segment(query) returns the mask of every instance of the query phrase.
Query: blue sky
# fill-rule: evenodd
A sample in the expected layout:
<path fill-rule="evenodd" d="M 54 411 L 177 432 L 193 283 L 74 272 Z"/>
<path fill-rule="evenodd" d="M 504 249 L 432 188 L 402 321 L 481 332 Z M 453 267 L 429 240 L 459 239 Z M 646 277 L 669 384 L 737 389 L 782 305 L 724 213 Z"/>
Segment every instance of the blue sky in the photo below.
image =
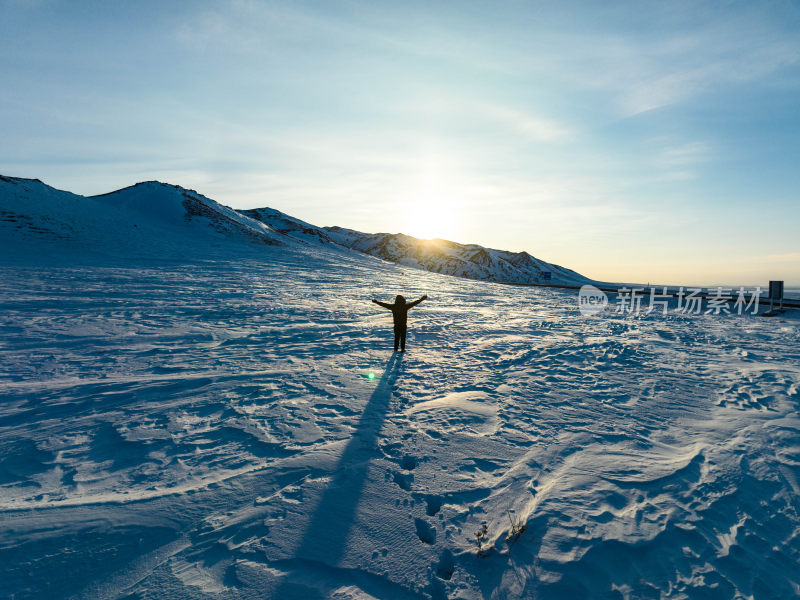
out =
<path fill-rule="evenodd" d="M 313 223 L 451 239 L 530 253 L 600 279 L 679 284 L 760 283 L 774 277 L 800 286 L 800 6 L 797 2 L 550 2 L 232 2 L 0 1 L 0 174 L 40 178 L 53 186 L 83 194 L 101 193 L 149 179 L 181 184 L 238 209 L 268 205 Z"/>

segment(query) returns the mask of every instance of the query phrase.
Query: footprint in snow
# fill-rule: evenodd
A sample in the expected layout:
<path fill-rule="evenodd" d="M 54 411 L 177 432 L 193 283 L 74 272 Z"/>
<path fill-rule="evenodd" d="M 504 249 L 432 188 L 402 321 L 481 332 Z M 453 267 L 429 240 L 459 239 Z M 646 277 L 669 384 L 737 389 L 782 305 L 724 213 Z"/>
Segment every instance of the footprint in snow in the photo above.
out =
<path fill-rule="evenodd" d="M 436 574 L 440 579 L 447 580 L 451 579 L 455 569 L 455 564 L 453 555 L 449 550 L 445 549 L 440 556 L 439 562 L 436 564 L 434 569 Z"/>
<path fill-rule="evenodd" d="M 402 489 L 406 491 L 410 491 L 411 487 L 414 477 L 411 473 L 406 474 L 398 472 L 394 472 L 393 481 Z"/>
<path fill-rule="evenodd" d="M 416 531 L 417 535 L 421 541 L 427 544 L 432 545 L 436 542 L 436 530 L 424 520 L 420 518 L 416 518 L 415 521 Z"/>
<path fill-rule="evenodd" d="M 426 505 L 426 514 L 429 516 L 434 516 L 438 513 L 441 508 L 443 501 L 442 496 L 434 495 L 429 495 L 425 497 Z"/>
<path fill-rule="evenodd" d="M 418 465 L 418 460 L 415 456 L 405 455 L 401 461 L 400 465 L 402 469 L 407 470 L 412 470 Z"/>

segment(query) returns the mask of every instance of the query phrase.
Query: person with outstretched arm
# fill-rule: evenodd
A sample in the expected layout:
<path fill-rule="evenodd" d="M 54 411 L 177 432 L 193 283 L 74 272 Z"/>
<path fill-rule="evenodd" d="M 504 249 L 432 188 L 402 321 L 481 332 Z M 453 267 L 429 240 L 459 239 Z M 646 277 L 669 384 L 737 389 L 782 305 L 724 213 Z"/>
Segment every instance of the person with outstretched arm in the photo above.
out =
<path fill-rule="evenodd" d="M 373 299 L 372 302 L 392 311 L 394 324 L 394 350 L 398 352 L 398 345 L 401 352 L 405 352 L 405 345 L 407 329 L 407 316 L 408 310 L 416 306 L 429 296 L 425 295 L 415 301 L 406 304 L 405 298 L 401 295 L 397 295 L 394 304 L 386 303 Z"/>

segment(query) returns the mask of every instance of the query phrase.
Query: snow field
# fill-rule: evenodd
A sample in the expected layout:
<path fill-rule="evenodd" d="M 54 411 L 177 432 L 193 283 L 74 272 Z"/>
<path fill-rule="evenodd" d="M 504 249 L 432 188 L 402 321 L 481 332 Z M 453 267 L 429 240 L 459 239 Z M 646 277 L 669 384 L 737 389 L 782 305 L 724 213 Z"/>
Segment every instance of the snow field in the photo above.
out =
<path fill-rule="evenodd" d="M 318 250 L 267 248 L 244 258 L 105 264 L 83 267 L 16 266 L 0 268 L 0 553 L 2 596 L 56 598 L 786 598 L 800 594 L 800 421 L 797 416 L 800 361 L 798 321 L 788 318 L 688 316 L 580 317 L 574 292 L 472 282 Z M 430 299 L 410 312 L 408 353 L 392 354 L 390 314 L 371 305 L 370 298 L 391 299 L 397 292 L 411 298 L 427 293 Z M 478 558 L 475 533 L 485 523 L 491 552 Z M 510 514 L 527 526 L 518 540 L 509 545 Z"/>

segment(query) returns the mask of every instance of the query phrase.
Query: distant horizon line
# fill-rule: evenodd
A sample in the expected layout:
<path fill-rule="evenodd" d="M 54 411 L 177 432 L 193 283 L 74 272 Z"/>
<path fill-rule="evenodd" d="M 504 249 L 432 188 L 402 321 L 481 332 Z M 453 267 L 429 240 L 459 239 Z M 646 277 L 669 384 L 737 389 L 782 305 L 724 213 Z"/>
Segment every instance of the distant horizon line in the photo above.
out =
<path fill-rule="evenodd" d="M 111 191 L 98 194 L 86 195 L 54 187 L 38 177 L 25 177 L 0 174 L 0 179 L 12 179 L 37 182 L 57 190 L 86 198 L 94 198 L 112 194 L 144 184 L 152 183 L 184 190 L 190 192 L 194 192 L 237 212 L 249 210 L 268 209 L 277 211 L 294 219 L 305 222 L 322 229 L 337 227 L 371 235 L 402 235 L 418 241 L 431 242 L 439 241 L 466 246 L 476 246 L 481 248 L 519 254 L 524 253 L 538 260 L 542 260 L 527 250 L 521 250 L 517 251 L 494 248 L 475 242 L 460 242 L 439 237 L 431 238 L 423 238 L 401 232 L 392 233 L 388 231 L 366 232 L 339 225 L 320 226 L 304 220 L 269 206 L 258 206 L 251 208 L 235 208 L 209 197 L 195 189 L 185 187 L 179 184 L 171 183 L 155 179 L 148 179 L 115 189 Z M 695 289 L 700 288 L 733 290 L 761 287 L 763 291 L 769 288 L 769 279 L 759 283 L 740 283 L 732 284 L 728 283 L 698 284 L 676 283 L 663 283 L 616 281 L 588 278 L 593 281 L 603 283 L 611 283 L 619 285 L 643 287 L 647 289 L 665 287 Z M 784 281 L 784 291 L 800 292 L 800 281 Z M 546 260 L 551 264 L 557 264 L 553 261 Z M 575 270 L 570 267 L 564 267 L 571 270 Z"/>

